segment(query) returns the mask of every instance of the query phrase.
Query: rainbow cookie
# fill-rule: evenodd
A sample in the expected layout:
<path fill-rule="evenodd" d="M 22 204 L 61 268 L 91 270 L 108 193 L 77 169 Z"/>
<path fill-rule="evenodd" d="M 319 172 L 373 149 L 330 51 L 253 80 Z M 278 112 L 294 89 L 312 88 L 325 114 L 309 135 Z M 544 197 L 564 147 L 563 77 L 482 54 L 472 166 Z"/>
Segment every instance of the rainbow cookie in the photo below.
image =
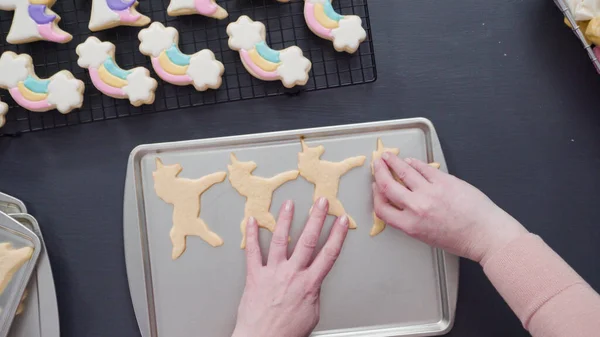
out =
<path fill-rule="evenodd" d="M 355 15 L 339 15 L 333 8 L 331 4 L 331 0 L 305 0 L 304 13 L 305 19 L 308 26 L 311 31 L 321 38 L 333 41 L 335 50 L 341 52 L 345 51 L 349 53 L 355 53 L 362 41 L 366 40 L 366 32 L 362 26 L 362 21 L 360 17 Z"/>
<path fill-rule="evenodd" d="M 239 17 L 237 21 L 230 23 L 227 27 L 227 33 L 229 37 L 228 43 L 230 48 L 236 51 L 239 51 L 242 62 L 245 67 L 254 77 L 267 81 L 271 81 L 280 80 L 286 88 L 291 88 L 297 85 L 305 85 L 308 80 L 310 71 L 312 64 L 303 54 L 302 50 L 296 46 L 289 47 L 279 51 L 271 49 L 265 42 L 265 26 L 260 22 L 255 22 L 245 15 Z"/>
<path fill-rule="evenodd" d="M 119 26 L 135 26 L 139 27 L 144 26 L 150 23 L 150 18 L 139 13 L 136 9 L 138 2 L 135 0 L 92 0 L 92 10 L 88 28 L 94 32 L 104 30 Z"/>
<path fill-rule="evenodd" d="M 26 54 L 16 54 L 10 51 L 6 51 L 0 57 L 0 88 L 7 89 L 17 104 L 28 110 L 38 112 L 43 112 L 56 109 L 62 114 L 66 114 L 77 108 L 81 108 L 83 101 L 84 83 L 74 77 L 69 71 L 63 70 L 58 72 L 47 79 L 41 79 L 37 77 L 34 71 L 31 57 Z"/>
<path fill-rule="evenodd" d="M 178 47 L 178 43 L 179 35 L 176 29 L 171 27 L 165 28 L 164 25 L 158 22 L 154 22 L 147 28 L 140 31 L 138 37 L 141 42 L 139 48 L 141 53 L 150 57 L 155 71 L 161 79 L 172 84 L 181 86 L 190 85 L 194 85 L 195 89 L 199 91 L 204 91 L 208 89 L 218 89 L 222 82 L 222 76 L 224 71 L 224 67 L 222 63 L 215 59 L 214 53 L 207 49 L 202 50 L 192 55 L 188 55 L 181 52 Z"/>
<path fill-rule="evenodd" d="M 108 96 L 119 99 L 129 99 L 130 103 L 135 106 L 140 106 L 143 104 L 153 104 L 155 97 L 155 91 L 157 87 L 157 81 L 151 77 L 149 71 L 143 67 L 137 67 L 130 70 L 122 70 L 115 62 L 115 45 L 109 42 L 102 42 L 94 36 L 88 38 L 85 42 L 77 46 L 76 52 L 79 57 L 78 64 L 80 67 L 88 69 L 92 82 L 97 89 Z"/>
<path fill-rule="evenodd" d="M 4 126 L 6 120 L 5 118 L 6 114 L 8 111 L 8 105 L 5 103 L 1 101 L 0 102 L 0 127 Z"/>
<path fill-rule="evenodd" d="M 228 17 L 228 12 L 223 8 L 217 4 L 215 0 L 171 0 L 167 10 L 168 15 L 173 16 L 177 16 L 198 14 L 217 19 L 224 19 Z"/>
<path fill-rule="evenodd" d="M 61 18 L 57 14 L 50 10 L 50 7 L 55 4 L 56 0 L 0 0 L 0 10 L 15 11 L 14 17 L 7 37 L 7 42 L 13 44 L 19 44 L 32 42 L 42 40 L 60 43 L 66 43 L 72 40 L 72 36 L 61 29 L 57 25 Z"/>

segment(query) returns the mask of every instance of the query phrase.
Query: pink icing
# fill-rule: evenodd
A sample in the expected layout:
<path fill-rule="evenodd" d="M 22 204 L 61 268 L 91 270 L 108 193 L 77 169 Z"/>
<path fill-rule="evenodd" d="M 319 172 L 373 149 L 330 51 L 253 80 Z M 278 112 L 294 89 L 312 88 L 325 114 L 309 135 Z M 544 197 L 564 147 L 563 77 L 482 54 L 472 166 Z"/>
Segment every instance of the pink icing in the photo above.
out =
<path fill-rule="evenodd" d="M 62 42 L 64 42 L 70 38 L 71 37 L 67 34 L 60 34 L 54 31 L 52 25 L 55 23 L 50 23 L 42 25 L 38 25 L 38 31 L 43 38 L 49 41 L 61 43 Z"/>
<path fill-rule="evenodd" d="M 17 87 L 9 89 L 9 92 L 12 97 L 16 102 L 16 103 L 25 108 L 31 111 L 49 110 L 52 106 L 48 103 L 46 99 L 36 102 L 30 101 L 24 98 L 21 93 Z"/>
<path fill-rule="evenodd" d="M 279 79 L 279 75 L 275 72 L 268 72 L 259 67 L 255 64 L 254 64 L 247 51 L 241 48 L 240 53 L 241 59 L 245 66 L 249 67 L 252 73 L 258 77 L 264 80 L 275 80 Z"/>
<path fill-rule="evenodd" d="M 124 98 L 128 96 L 124 93 L 122 89 L 110 86 L 102 81 L 98 73 L 97 69 L 93 68 L 89 68 L 89 72 L 92 82 L 96 88 L 106 95 L 118 98 Z"/>
<path fill-rule="evenodd" d="M 141 14 L 137 13 L 133 14 L 130 12 L 130 8 L 120 11 L 115 11 L 120 17 L 120 22 L 132 23 L 136 22 L 141 16 Z"/>
<path fill-rule="evenodd" d="M 209 16 L 213 14 L 218 10 L 218 6 L 212 1 L 214 0 L 195 0 L 195 7 L 198 13 L 207 16 Z"/>
<path fill-rule="evenodd" d="M 323 38 L 332 38 L 331 30 L 324 27 L 318 22 L 314 15 L 314 5 L 309 1 L 305 1 L 304 13 L 307 24 L 315 34 Z"/>
<path fill-rule="evenodd" d="M 191 83 L 192 79 L 187 75 L 174 75 L 167 72 L 162 68 L 158 59 L 159 58 L 151 57 L 152 63 L 154 69 L 159 76 L 161 78 L 169 83 L 186 85 Z"/>

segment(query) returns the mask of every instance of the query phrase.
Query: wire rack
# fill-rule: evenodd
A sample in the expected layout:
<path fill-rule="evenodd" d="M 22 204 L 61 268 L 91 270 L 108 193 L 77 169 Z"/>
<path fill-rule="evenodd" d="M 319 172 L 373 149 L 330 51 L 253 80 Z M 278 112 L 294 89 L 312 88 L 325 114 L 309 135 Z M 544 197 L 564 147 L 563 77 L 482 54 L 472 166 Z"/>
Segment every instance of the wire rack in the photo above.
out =
<path fill-rule="evenodd" d="M 163 111 L 286 94 L 297 95 L 303 92 L 374 82 L 377 76 L 368 9 L 367 0 L 334 0 L 333 5 L 341 14 L 352 14 L 360 16 L 367 33 L 367 39 L 355 54 L 339 53 L 334 50 L 332 43 L 316 36 L 307 28 L 303 14 L 304 0 L 293 0 L 289 3 L 279 3 L 274 0 L 217 0 L 229 13 L 229 19 L 217 20 L 198 15 L 169 17 L 166 12 L 169 0 L 141 0 L 138 9 L 142 13 L 179 31 L 179 45 L 182 52 L 191 54 L 201 49 L 210 48 L 225 67 L 221 89 L 197 93 L 192 86 L 178 87 L 160 80 L 152 70 L 150 59 L 139 52 L 137 35 L 141 27 L 120 27 L 92 34 L 116 45 L 116 62 L 126 70 L 135 66 L 146 66 L 159 82 L 155 103 L 137 108 L 130 105 L 128 100 L 118 100 L 103 95 L 92 85 L 86 70 L 77 66 L 76 46 L 92 35 L 87 27 L 91 9 L 91 0 L 59 0 L 52 8 L 62 19 L 59 26 L 73 35 L 73 40 L 67 44 L 40 42 L 21 45 L 10 45 L 5 42 L 12 20 L 13 12 L 0 11 L 1 51 L 11 50 L 18 53 L 27 53 L 33 57 L 36 74 L 40 77 L 48 77 L 60 70 L 67 69 L 86 84 L 83 108 L 62 116 L 57 110 L 42 113 L 30 112 L 16 105 L 6 90 L 0 90 L 0 98 L 10 106 L 6 125 L 0 129 L 0 134 L 11 135 L 27 132 Z M 244 14 L 264 23 L 267 29 L 267 41 L 272 48 L 281 49 L 293 45 L 299 46 L 313 63 L 309 81 L 306 86 L 287 90 L 278 82 L 266 82 L 253 78 L 244 68 L 237 53 L 229 49 L 227 41 L 226 25 Z"/>
<path fill-rule="evenodd" d="M 583 32 L 581 30 L 578 24 L 566 3 L 564 0 L 553 0 L 557 6 L 562 12 L 569 22 L 575 35 L 577 36 L 586 50 L 596 70 L 600 73 L 600 62 L 595 54 L 593 50 L 593 46 L 588 43 Z"/>

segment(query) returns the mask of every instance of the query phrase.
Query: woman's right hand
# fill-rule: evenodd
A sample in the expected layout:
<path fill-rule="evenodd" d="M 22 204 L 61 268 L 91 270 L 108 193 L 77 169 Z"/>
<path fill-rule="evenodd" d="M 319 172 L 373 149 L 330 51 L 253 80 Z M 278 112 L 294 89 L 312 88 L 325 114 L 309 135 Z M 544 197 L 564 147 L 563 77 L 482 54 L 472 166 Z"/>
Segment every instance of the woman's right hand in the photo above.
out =
<path fill-rule="evenodd" d="M 374 163 L 375 181 L 373 185 L 375 214 L 389 225 L 401 229 L 410 236 L 454 254 L 482 263 L 512 240 L 527 232 L 521 224 L 491 201 L 485 194 L 466 182 L 429 166 L 424 162 L 414 159 L 402 159 L 390 153 L 386 153 Z M 392 172 L 402 181 L 404 185 L 395 180 Z"/>

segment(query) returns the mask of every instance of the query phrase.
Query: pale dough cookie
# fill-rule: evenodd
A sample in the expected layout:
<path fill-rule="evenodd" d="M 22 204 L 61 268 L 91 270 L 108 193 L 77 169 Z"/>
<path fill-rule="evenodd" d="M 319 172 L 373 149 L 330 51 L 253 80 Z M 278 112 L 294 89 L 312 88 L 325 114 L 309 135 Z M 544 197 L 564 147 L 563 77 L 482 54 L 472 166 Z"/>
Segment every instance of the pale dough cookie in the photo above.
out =
<path fill-rule="evenodd" d="M 341 162 L 332 162 L 319 159 L 326 149 L 322 146 L 312 147 L 307 146 L 303 139 L 301 140 L 302 150 L 298 155 L 298 166 L 300 174 L 304 178 L 315 185 L 315 190 L 313 196 L 314 203 L 318 198 L 323 197 L 327 198 L 329 202 L 329 210 L 328 214 L 333 215 L 338 217 L 346 214 L 342 204 L 337 197 L 341 175 L 342 176 L 354 168 L 362 166 L 367 158 L 364 156 L 360 156 L 348 158 Z M 357 228 L 356 223 L 349 215 L 349 228 L 353 229 Z"/>
<path fill-rule="evenodd" d="M 173 16 L 189 15 L 198 14 L 205 16 L 210 17 L 217 19 L 224 19 L 228 17 L 228 12 L 223 8 L 217 4 L 215 0 L 171 0 L 167 10 L 168 15 Z"/>
<path fill-rule="evenodd" d="M 83 101 L 84 83 L 76 78 L 67 70 L 63 70 L 58 72 L 47 79 L 40 79 L 35 73 L 32 60 L 30 56 L 26 54 L 16 54 L 10 51 L 6 51 L 0 57 L 0 88 L 7 89 L 17 104 L 30 111 L 43 112 L 56 109 L 62 114 L 66 114 L 77 108 L 81 108 Z M 3 116 L 0 122 L 4 122 Z"/>
<path fill-rule="evenodd" d="M 7 36 L 7 42 L 13 44 L 19 44 L 32 42 L 41 40 L 60 43 L 66 43 L 72 40 L 72 36 L 58 27 L 58 23 L 61 18 L 49 8 L 55 4 L 56 0 L 0 0 L 0 10 L 15 11 L 12 23 Z"/>
<path fill-rule="evenodd" d="M 76 51 L 78 57 L 78 65 L 83 68 L 87 68 L 93 84 L 100 91 L 108 96 L 119 99 L 129 99 L 130 103 L 136 107 L 145 104 L 152 104 L 155 99 L 155 91 L 158 85 L 157 81 L 150 76 L 150 72 L 145 67 L 138 67 L 128 70 L 121 69 L 115 62 L 115 45 L 109 42 L 101 42 L 98 38 L 91 36 L 83 43 L 77 46 Z"/>
<path fill-rule="evenodd" d="M 355 15 L 341 15 L 336 12 L 331 4 L 332 0 L 305 0 L 304 11 L 304 17 L 309 28 L 313 33 L 322 38 L 333 42 L 335 50 L 339 52 L 343 52 L 354 53 L 362 42 L 366 39 L 366 32 L 362 25 L 362 21 L 360 17 Z"/>
<path fill-rule="evenodd" d="M 0 102 L 0 127 L 4 126 L 4 125 L 6 121 L 6 114 L 8 111 L 8 105 L 5 103 L 1 101 Z"/>
<path fill-rule="evenodd" d="M 155 191 L 160 198 L 167 203 L 173 205 L 173 226 L 170 232 L 170 237 L 173 245 L 172 256 L 173 260 L 179 258 L 186 248 L 186 237 L 189 235 L 198 236 L 212 246 L 217 247 L 223 245 L 223 240 L 215 233 L 210 230 L 208 226 L 200 217 L 200 205 L 201 195 L 212 186 L 225 180 L 226 172 L 217 172 L 195 180 L 177 177 L 182 170 L 181 164 L 168 165 L 164 165 L 159 158 L 156 158 L 156 163 L 157 169 L 153 173 Z"/>
<path fill-rule="evenodd" d="M 154 69 L 161 79 L 169 83 L 180 86 L 193 85 L 197 91 L 204 91 L 208 89 L 218 89 L 222 83 L 222 76 L 224 71 L 224 67 L 222 63 L 215 59 L 214 53 L 207 49 L 202 50 L 192 55 L 183 54 L 178 47 L 179 35 L 177 29 L 170 27 L 166 28 L 162 23 L 154 22 L 148 28 L 141 30 L 138 36 L 140 43 L 139 49 L 141 53 L 150 57 Z"/>
<path fill-rule="evenodd" d="M 264 24 L 252 20 L 247 16 L 244 15 L 239 17 L 237 21 L 230 23 L 227 27 L 227 33 L 229 37 L 228 44 L 231 49 L 239 52 L 243 64 L 247 71 L 255 77 L 265 81 L 273 81 L 280 80 L 286 88 L 291 88 L 297 85 L 305 85 L 309 78 L 309 74 L 312 64 L 303 54 L 302 50 L 296 46 L 289 47 L 279 51 L 271 49 L 265 42 L 265 35 L 266 33 Z"/>
<path fill-rule="evenodd" d="M 266 178 L 255 176 L 251 173 L 257 168 L 256 162 L 240 162 L 233 153 L 230 156 L 232 164 L 228 165 L 229 175 L 229 180 L 238 193 L 246 198 L 244 218 L 241 223 L 242 240 L 240 248 L 244 249 L 246 245 L 246 222 L 250 216 L 255 218 L 259 226 L 267 229 L 273 233 L 276 225 L 276 221 L 270 211 L 272 196 L 275 190 L 288 181 L 295 180 L 298 176 L 299 172 L 295 170 L 282 173 L 270 178 Z"/>
<path fill-rule="evenodd" d="M 18 249 L 14 249 L 11 243 L 5 242 L 0 244 L 0 294 L 2 294 L 11 280 L 13 276 L 31 257 L 34 251 L 32 247 L 23 247 Z"/>
<path fill-rule="evenodd" d="M 119 26 L 133 26 L 140 27 L 149 24 L 151 20 L 150 18 L 139 13 L 136 9 L 138 2 L 135 0 L 92 0 L 92 10 L 88 28 L 93 32 L 104 30 Z"/>
<path fill-rule="evenodd" d="M 375 161 L 381 158 L 382 154 L 386 152 L 391 153 L 395 155 L 399 155 L 400 151 L 398 148 L 385 148 L 380 138 L 378 138 L 377 143 L 377 150 L 372 153 L 371 168 L 373 175 L 374 173 L 374 168 L 373 166 Z M 384 221 L 377 217 L 375 213 L 373 214 L 374 223 L 370 233 L 371 236 L 376 236 L 384 230 L 386 225 Z M 428 164 L 436 169 L 440 169 L 440 164 L 435 162 Z M 404 185 L 405 184 L 401 181 L 394 175 L 397 181 Z"/>
<path fill-rule="evenodd" d="M 588 22 L 587 27 L 584 29 L 582 26 L 581 28 L 585 35 L 586 39 L 588 43 L 596 45 L 600 45 L 600 17 L 596 18 L 595 18 Z"/>

